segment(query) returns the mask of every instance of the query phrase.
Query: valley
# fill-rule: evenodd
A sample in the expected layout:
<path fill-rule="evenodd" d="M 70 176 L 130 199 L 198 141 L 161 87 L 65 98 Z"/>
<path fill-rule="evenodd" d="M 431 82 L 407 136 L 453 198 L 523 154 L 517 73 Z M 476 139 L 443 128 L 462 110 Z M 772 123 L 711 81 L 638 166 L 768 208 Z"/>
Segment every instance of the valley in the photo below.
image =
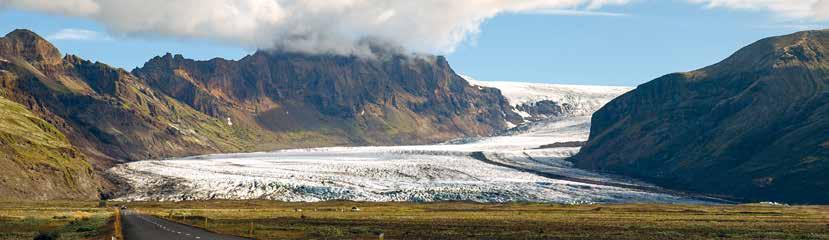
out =
<path fill-rule="evenodd" d="M 61 58 L 58 49 L 29 30 L 15 30 L 0 39 L 3 103 L 16 111 L 5 120 L 30 130 L 45 131 L 44 140 L 17 142 L 25 133 L 19 129 L 6 128 L 5 147 L 19 152 L 4 158 L 29 169 L 8 192 L 10 200 L 30 195 L 43 200 L 63 197 L 92 199 L 97 191 L 103 198 L 130 201 L 168 201 L 230 199 L 263 199 L 296 202 L 343 200 L 379 202 L 408 201 L 542 202 L 572 204 L 618 203 L 714 203 L 740 201 L 789 200 L 791 196 L 748 198 L 722 191 L 711 192 L 652 176 L 666 173 L 660 171 L 632 174 L 602 165 L 617 166 L 602 153 L 610 145 L 624 144 L 626 151 L 608 152 L 613 159 L 642 150 L 634 141 L 618 141 L 617 124 L 634 124 L 629 116 L 653 117 L 638 110 L 624 112 L 633 106 L 652 107 L 651 97 L 658 99 L 666 96 L 641 93 L 662 85 L 709 73 L 728 74 L 726 70 L 753 71 L 730 66 L 749 55 L 789 44 L 821 50 L 825 32 L 816 31 L 766 39 L 743 49 L 721 63 L 694 72 L 669 75 L 634 89 L 621 87 L 482 81 L 455 73 L 443 56 L 406 56 L 383 49 L 374 49 L 380 58 L 258 51 L 239 60 L 193 60 L 170 54 L 156 57 L 130 72 L 70 55 Z M 758 68 L 803 70 L 802 64 L 822 65 L 823 58 L 807 54 L 797 61 L 786 57 L 791 52 L 772 63 L 759 62 Z M 52 186 L 67 185 L 70 190 L 47 195 L 20 186 L 30 185 L 42 174 Z M 21 151 L 26 144 L 34 145 L 34 150 L 60 153 L 45 160 Z M 41 173 L 66 166 L 63 181 Z M 623 130 L 627 134 L 647 134 L 650 129 L 633 125 Z M 754 188 L 765 179 L 773 184 L 774 178 L 754 179 Z M 693 125 L 681 131 L 693 133 L 701 126 Z M 822 193 L 797 192 L 795 198 Z M 670 139 L 680 135 L 652 133 Z M 740 79 L 735 86 L 744 87 L 748 80 Z M 786 79 L 788 72 L 770 72 Z M 791 43 L 797 36 L 808 42 Z M 632 163 L 624 167 L 644 171 Z M 637 155 L 624 160 L 644 160 Z M 814 141 L 821 142 L 825 138 L 815 135 Z M 716 198 L 696 193 L 718 194 Z M 663 157 L 681 153 L 664 152 Z M 724 117 L 731 113 L 719 110 Z"/>
<path fill-rule="evenodd" d="M 284 201 L 312 201 L 342 200 L 383 202 L 388 201 L 425 201 L 532 202 L 583 203 L 670 202 L 698 203 L 703 202 L 680 196 L 637 190 L 646 184 L 577 169 L 564 159 L 578 151 L 578 147 L 536 149 L 552 139 L 559 141 L 584 141 L 586 136 L 587 123 L 585 116 L 562 120 L 552 120 L 513 135 L 479 139 L 464 144 L 376 147 L 343 147 L 285 150 L 273 152 L 238 154 L 222 154 L 163 160 L 133 162 L 115 167 L 107 172 L 127 180 L 131 188 L 120 200 L 164 201 L 224 199 L 266 199 Z M 559 179 L 542 176 L 531 171 L 557 175 Z"/>
<path fill-rule="evenodd" d="M 668 1 L 604 0 L 467 0 L 433 1 L 375 0 L 0 0 L 0 87 L 0 240 L 393 239 L 588 239 L 592 240 L 829 239 L 829 28 L 829 0 L 690 0 Z"/>
<path fill-rule="evenodd" d="M 430 202 L 437 201 L 514 202 L 545 202 L 570 204 L 647 202 L 654 203 L 702 203 L 715 200 L 668 191 L 649 184 L 617 176 L 596 173 L 578 169 L 565 159 L 578 152 L 579 146 L 542 148 L 547 144 L 585 142 L 589 133 L 590 114 L 615 95 L 625 92 L 628 88 L 513 83 L 513 86 L 536 89 L 534 95 L 516 95 L 523 92 L 510 89 L 509 85 L 502 87 L 511 104 L 526 105 L 546 100 L 574 100 L 561 105 L 572 106 L 570 112 L 561 112 L 534 122 L 530 121 L 492 137 L 458 139 L 441 144 L 396 146 L 307 148 L 254 153 L 218 154 L 160 160 L 140 161 L 120 165 L 108 170 L 107 174 L 123 179 L 129 189 L 116 199 L 134 201 L 165 201 L 231 199 L 264 199 L 295 202 L 308 202 L 340 200 L 382 202 L 395 201 Z"/>

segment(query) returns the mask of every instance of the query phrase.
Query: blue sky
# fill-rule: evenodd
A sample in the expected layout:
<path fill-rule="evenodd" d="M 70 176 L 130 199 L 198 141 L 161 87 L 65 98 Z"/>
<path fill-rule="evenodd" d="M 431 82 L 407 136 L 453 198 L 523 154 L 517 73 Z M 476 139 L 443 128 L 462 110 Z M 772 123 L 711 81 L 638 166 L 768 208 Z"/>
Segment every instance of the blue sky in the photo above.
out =
<path fill-rule="evenodd" d="M 689 71 L 718 62 L 745 45 L 769 36 L 780 35 L 829 25 L 811 22 L 807 23 L 786 21 L 781 21 L 767 12 L 726 9 L 712 9 L 690 4 L 679 4 L 674 1 L 650 1 L 602 10 L 628 14 L 623 17 L 528 15 L 509 15 L 495 18 L 483 24 L 481 34 L 474 44 L 465 44 L 448 57 L 455 69 L 480 79 L 578 84 L 593 84 L 634 86 L 672 72 Z"/>
<path fill-rule="evenodd" d="M 815 20 L 782 19 L 773 12 L 759 9 L 712 8 L 678 1 L 637 1 L 619 6 L 606 6 L 597 11 L 614 14 L 577 14 L 505 13 L 489 19 L 481 25 L 479 34 L 460 43 L 453 52 L 446 54 L 455 71 L 483 80 L 518 81 L 556 83 L 634 86 L 671 72 L 691 70 L 717 62 L 743 46 L 765 37 L 785 34 L 806 29 L 818 29 L 829 25 Z M 107 31 L 107 27 L 92 20 L 11 9 L 0 11 L 0 31 L 8 32 L 16 28 L 30 29 L 46 37 L 64 52 L 130 70 L 154 56 L 169 52 L 183 54 L 187 58 L 206 59 L 217 57 L 237 59 L 253 52 L 254 48 L 245 47 L 226 41 L 222 42 L 195 37 L 177 38 L 152 35 L 126 35 Z"/>

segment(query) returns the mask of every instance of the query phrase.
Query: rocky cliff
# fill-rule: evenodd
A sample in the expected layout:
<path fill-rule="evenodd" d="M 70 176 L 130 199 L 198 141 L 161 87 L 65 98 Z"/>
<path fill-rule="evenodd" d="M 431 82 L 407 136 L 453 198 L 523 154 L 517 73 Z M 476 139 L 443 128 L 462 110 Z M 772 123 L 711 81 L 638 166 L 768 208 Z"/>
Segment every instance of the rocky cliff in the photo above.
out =
<path fill-rule="evenodd" d="M 142 67 L 134 70 L 134 75 L 144 79 L 149 85 L 182 102 L 211 116 L 222 118 L 247 126 L 257 126 L 281 136 L 288 134 L 304 136 L 305 146 L 344 145 L 378 145 L 430 143 L 460 137 L 488 135 L 505 128 L 507 121 L 517 121 L 518 117 L 497 89 L 472 87 L 451 69 L 445 58 L 430 56 L 411 56 L 379 52 L 375 58 L 327 55 L 311 55 L 260 51 L 237 61 L 215 59 L 208 61 L 196 61 L 169 54 L 152 59 Z"/>
<path fill-rule="evenodd" d="M 671 74 L 655 79 L 612 101 L 593 115 L 590 139 L 573 160 L 581 167 L 624 174 L 647 179 L 668 187 L 721 195 L 749 201 L 778 201 L 802 203 L 829 203 L 829 125 L 829 31 L 807 31 L 785 36 L 764 39 L 742 49 L 720 63 L 692 72 Z"/>

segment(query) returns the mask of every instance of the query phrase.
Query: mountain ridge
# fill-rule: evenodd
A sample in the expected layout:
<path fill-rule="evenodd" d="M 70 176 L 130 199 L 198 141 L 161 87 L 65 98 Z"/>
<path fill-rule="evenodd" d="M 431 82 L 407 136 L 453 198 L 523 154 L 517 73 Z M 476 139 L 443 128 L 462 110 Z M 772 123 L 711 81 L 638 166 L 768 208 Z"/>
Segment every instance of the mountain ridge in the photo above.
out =
<path fill-rule="evenodd" d="M 387 55 L 381 59 L 350 56 L 323 55 L 258 51 L 237 61 L 218 58 L 205 61 L 198 61 L 170 54 L 153 58 L 142 67 L 133 70 L 134 75 L 141 77 L 171 96 L 210 115 L 235 118 L 242 120 L 253 117 L 241 123 L 259 125 L 268 130 L 280 132 L 338 124 L 332 121 L 347 124 L 339 127 L 351 133 L 333 133 L 337 135 L 349 135 L 351 140 L 364 144 L 400 144 L 425 143 L 470 135 L 487 135 L 506 127 L 503 117 L 515 115 L 496 89 L 474 89 L 454 72 L 443 57 L 414 57 L 402 55 Z M 397 126 L 385 129 L 370 129 L 390 121 L 398 121 Z M 463 119 L 476 115 L 476 119 Z M 421 115 L 434 116 L 422 119 Z M 159 86 L 173 86 L 164 89 Z M 416 121 L 408 123 L 408 118 Z M 295 126 L 297 122 L 305 125 Z"/>

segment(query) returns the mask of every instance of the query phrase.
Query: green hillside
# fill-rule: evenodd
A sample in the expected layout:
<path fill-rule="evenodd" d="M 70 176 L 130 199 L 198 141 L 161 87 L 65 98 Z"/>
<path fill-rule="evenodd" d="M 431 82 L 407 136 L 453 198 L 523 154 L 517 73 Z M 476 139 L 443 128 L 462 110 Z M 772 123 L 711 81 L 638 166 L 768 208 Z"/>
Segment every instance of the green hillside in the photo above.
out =
<path fill-rule="evenodd" d="M 64 135 L 53 126 L 28 110 L 23 106 L 0 96 L 0 167 L 0 199 L 47 199 L 71 197 L 81 199 L 92 199 L 97 197 L 97 186 L 92 169 L 81 153 L 69 143 Z"/>

